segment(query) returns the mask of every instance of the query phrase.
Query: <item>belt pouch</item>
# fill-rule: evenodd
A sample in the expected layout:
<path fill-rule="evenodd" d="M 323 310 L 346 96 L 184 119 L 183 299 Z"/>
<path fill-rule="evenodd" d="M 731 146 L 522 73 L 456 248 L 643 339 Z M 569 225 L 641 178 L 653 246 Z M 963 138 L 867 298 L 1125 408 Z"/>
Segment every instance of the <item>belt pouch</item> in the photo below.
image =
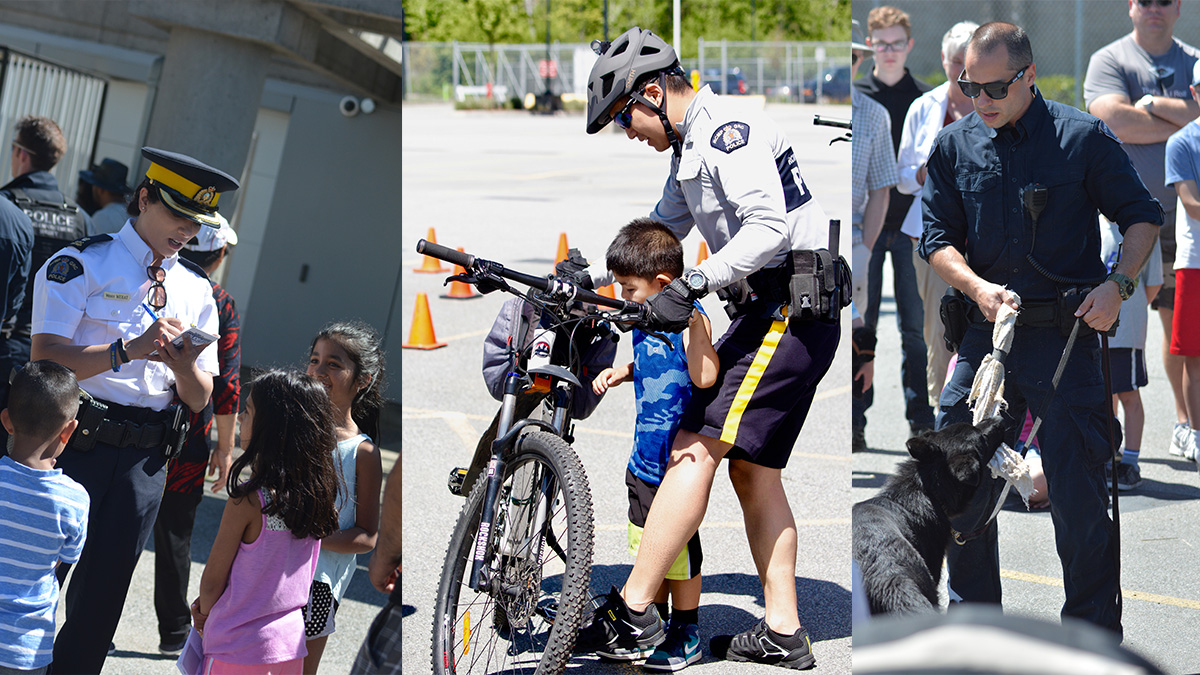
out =
<path fill-rule="evenodd" d="M 167 459 L 172 459 L 180 454 L 185 443 L 190 426 L 190 419 L 189 410 L 185 405 L 175 404 L 170 407 L 172 415 L 166 437 L 170 442 L 164 446 L 164 454 Z"/>
<path fill-rule="evenodd" d="M 789 285 L 788 317 L 794 319 L 836 322 L 840 309 L 849 303 L 852 293 L 852 282 L 848 266 L 843 258 L 833 259 L 832 254 L 826 249 L 792 251 L 793 272 Z"/>
<path fill-rule="evenodd" d="M 952 353 L 957 352 L 960 345 L 965 336 L 969 323 L 967 300 L 958 289 L 950 288 L 944 295 L 940 302 L 939 313 L 944 329 L 943 339 L 946 347 Z"/>
<path fill-rule="evenodd" d="M 88 452 L 92 450 L 97 440 L 98 431 L 108 410 L 108 406 L 85 393 L 81 393 L 79 410 L 76 417 L 78 425 L 69 442 L 68 447 L 79 452 Z"/>

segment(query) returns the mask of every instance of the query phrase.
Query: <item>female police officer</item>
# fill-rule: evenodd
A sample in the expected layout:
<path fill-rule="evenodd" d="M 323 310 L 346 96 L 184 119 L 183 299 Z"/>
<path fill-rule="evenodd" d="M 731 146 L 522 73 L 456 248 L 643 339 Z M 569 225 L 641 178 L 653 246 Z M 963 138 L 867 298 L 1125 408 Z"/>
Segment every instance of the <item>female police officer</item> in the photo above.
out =
<path fill-rule="evenodd" d="M 152 162 L 128 209 L 132 217 L 117 234 L 88 237 L 63 249 L 37 271 L 34 288 L 32 359 L 51 359 L 75 370 L 82 388 L 97 402 L 81 406 L 80 426 L 57 465 L 86 488 L 91 498 L 88 539 L 66 596 L 66 620 L 54 643 L 55 672 L 100 673 L 121 613 L 134 568 L 154 524 L 165 479 L 167 458 L 186 432 L 186 413 L 172 401 L 176 398 L 193 411 L 202 410 L 210 397 L 217 361 L 214 349 L 197 347 L 185 339 L 180 349 L 170 342 L 192 325 L 210 334 L 218 333 L 218 316 L 208 280 L 200 268 L 176 255 L 203 226 L 217 227 L 216 211 L 219 194 L 239 187 L 235 179 L 188 156 L 143 147 L 142 155 Z"/>

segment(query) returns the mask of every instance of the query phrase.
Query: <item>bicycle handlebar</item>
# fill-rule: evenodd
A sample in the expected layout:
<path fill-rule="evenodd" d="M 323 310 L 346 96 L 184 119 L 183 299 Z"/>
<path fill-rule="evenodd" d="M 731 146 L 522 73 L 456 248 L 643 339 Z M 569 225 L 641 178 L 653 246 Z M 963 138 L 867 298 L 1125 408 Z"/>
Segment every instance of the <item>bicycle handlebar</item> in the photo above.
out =
<path fill-rule="evenodd" d="M 460 266 L 468 270 L 485 271 L 522 284 L 543 292 L 562 290 L 559 284 L 568 285 L 574 289 L 572 299 L 603 306 L 644 317 L 646 308 L 639 303 L 609 298 L 572 283 L 549 277 L 534 276 L 506 268 L 502 264 L 490 261 L 421 239 L 417 242 L 416 251 Z"/>

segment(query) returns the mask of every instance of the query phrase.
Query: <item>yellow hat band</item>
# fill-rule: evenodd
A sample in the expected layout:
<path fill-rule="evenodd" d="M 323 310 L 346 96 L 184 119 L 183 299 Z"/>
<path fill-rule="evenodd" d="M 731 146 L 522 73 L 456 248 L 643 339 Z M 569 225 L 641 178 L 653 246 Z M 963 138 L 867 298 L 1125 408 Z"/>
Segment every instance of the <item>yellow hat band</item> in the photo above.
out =
<path fill-rule="evenodd" d="M 202 205 L 215 209 L 218 203 L 219 195 L 212 186 L 203 187 L 158 164 L 152 163 L 145 176 L 155 182 L 174 190 L 184 197 L 192 200 Z"/>

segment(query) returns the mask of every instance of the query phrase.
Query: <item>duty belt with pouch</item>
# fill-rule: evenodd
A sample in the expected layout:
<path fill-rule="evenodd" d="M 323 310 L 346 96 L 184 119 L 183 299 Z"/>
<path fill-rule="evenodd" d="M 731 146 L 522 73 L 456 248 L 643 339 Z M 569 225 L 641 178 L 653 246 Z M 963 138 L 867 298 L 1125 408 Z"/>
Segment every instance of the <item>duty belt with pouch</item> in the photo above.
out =
<path fill-rule="evenodd" d="M 1058 299 L 1051 301 L 1031 301 L 1023 303 L 1017 315 L 1016 325 L 1040 328 L 1057 328 L 1063 337 L 1069 336 L 1076 320 L 1075 313 L 1084 299 L 1093 288 L 1085 286 L 1072 286 L 1058 289 Z M 968 309 L 966 316 L 969 322 L 974 323 L 986 322 L 986 318 L 980 308 L 974 303 L 963 298 L 962 301 Z M 1084 324 L 1080 325 L 1080 335 L 1094 334 L 1097 332 Z M 1111 338 L 1115 333 L 1117 324 L 1116 321 L 1107 333 Z M 947 342 L 949 347 L 949 330 L 947 326 Z M 942 308 L 946 306 L 945 297 Z M 954 293 L 959 292 L 951 288 Z M 951 296 L 949 291 L 946 297 Z"/>
<path fill-rule="evenodd" d="M 94 398 L 81 390 L 80 408 L 77 417 L 79 424 L 69 443 L 69 448 L 82 452 L 91 451 L 97 442 L 120 448 L 135 448 L 142 449 L 161 448 L 165 457 L 169 459 L 178 455 L 186 438 L 190 420 L 187 407 L 179 404 L 173 404 L 163 411 L 114 404 Z"/>

